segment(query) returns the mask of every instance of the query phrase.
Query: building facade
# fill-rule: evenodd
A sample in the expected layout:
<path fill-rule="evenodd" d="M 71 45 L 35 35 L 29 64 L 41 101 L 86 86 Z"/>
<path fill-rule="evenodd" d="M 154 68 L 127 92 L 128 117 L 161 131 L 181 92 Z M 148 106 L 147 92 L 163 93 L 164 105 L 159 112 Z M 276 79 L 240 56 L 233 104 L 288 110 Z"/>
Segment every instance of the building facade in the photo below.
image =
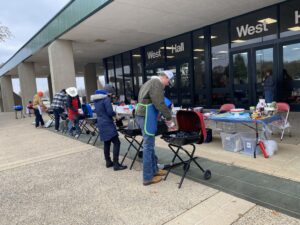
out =
<path fill-rule="evenodd" d="M 225 103 L 233 103 L 238 107 L 248 107 L 257 103 L 259 98 L 264 97 L 263 88 L 263 80 L 266 72 L 271 70 L 276 84 L 274 95 L 275 100 L 289 103 L 292 110 L 299 111 L 300 107 L 300 0 L 292 0 L 264 8 L 214 24 L 167 39 L 103 59 L 106 73 L 106 81 L 114 85 L 119 95 L 124 95 L 127 100 L 137 97 L 140 86 L 152 76 L 163 70 L 172 70 L 176 75 L 175 86 L 167 89 L 166 93 L 172 100 L 176 106 L 203 106 L 207 108 L 216 108 Z"/>

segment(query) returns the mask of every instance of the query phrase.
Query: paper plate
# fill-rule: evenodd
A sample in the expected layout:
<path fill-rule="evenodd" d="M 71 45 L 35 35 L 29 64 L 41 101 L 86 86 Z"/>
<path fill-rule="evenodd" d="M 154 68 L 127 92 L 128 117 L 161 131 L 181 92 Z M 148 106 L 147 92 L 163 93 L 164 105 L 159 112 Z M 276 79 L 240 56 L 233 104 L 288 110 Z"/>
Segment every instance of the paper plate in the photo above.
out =
<path fill-rule="evenodd" d="M 231 109 L 230 112 L 236 113 L 240 113 L 245 111 L 245 109 L 241 108 L 237 108 L 235 109 Z"/>

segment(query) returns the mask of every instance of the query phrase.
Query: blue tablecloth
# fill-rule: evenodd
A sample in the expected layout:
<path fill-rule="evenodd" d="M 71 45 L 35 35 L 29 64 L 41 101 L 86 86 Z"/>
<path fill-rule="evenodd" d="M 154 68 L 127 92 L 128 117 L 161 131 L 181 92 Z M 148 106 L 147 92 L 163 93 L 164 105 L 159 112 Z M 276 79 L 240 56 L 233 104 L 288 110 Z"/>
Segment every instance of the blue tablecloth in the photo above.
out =
<path fill-rule="evenodd" d="M 223 122 L 238 123 L 254 123 L 266 125 L 273 122 L 274 121 L 281 120 L 281 117 L 278 115 L 277 114 L 263 119 L 251 119 L 249 113 L 244 113 L 237 116 L 232 114 L 233 113 L 224 113 L 222 114 L 218 114 L 210 116 L 207 117 L 208 120 Z"/>

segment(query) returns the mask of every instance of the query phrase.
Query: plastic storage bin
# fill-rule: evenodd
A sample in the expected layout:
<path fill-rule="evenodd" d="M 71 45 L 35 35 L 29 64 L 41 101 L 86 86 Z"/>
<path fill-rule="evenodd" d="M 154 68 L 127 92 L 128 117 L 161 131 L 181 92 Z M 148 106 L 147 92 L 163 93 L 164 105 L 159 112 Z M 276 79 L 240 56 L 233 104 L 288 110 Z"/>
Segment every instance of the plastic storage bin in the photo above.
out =
<path fill-rule="evenodd" d="M 224 150 L 230 151 L 237 152 L 242 150 L 242 145 L 240 137 L 241 136 L 237 133 L 227 133 L 221 132 L 220 135 L 221 135 L 222 145 Z"/>
<path fill-rule="evenodd" d="M 222 131 L 225 133 L 236 133 L 237 129 L 236 128 L 236 123 L 233 123 L 223 122 L 222 127 Z"/>
<path fill-rule="evenodd" d="M 242 132 L 241 131 L 240 136 L 243 146 L 243 151 L 240 152 L 243 154 L 244 154 L 248 155 L 253 156 L 254 152 L 255 149 L 257 155 L 261 153 L 259 146 L 257 145 L 257 141 L 256 137 L 254 133 L 248 133 Z"/>

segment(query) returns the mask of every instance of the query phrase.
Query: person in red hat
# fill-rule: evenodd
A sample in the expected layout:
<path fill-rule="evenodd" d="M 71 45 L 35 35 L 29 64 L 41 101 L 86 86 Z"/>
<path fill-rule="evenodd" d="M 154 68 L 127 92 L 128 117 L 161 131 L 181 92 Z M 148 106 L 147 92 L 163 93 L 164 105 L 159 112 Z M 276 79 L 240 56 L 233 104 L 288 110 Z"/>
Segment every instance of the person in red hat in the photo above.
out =
<path fill-rule="evenodd" d="M 42 91 L 38 91 L 36 95 L 34 95 L 32 103 L 33 105 L 34 113 L 36 118 L 35 119 L 35 126 L 36 128 L 40 126 L 41 123 L 41 127 L 44 127 L 44 121 L 42 117 L 42 110 L 45 110 L 47 108 L 43 103 L 41 99 L 43 97 L 43 93 Z"/>

